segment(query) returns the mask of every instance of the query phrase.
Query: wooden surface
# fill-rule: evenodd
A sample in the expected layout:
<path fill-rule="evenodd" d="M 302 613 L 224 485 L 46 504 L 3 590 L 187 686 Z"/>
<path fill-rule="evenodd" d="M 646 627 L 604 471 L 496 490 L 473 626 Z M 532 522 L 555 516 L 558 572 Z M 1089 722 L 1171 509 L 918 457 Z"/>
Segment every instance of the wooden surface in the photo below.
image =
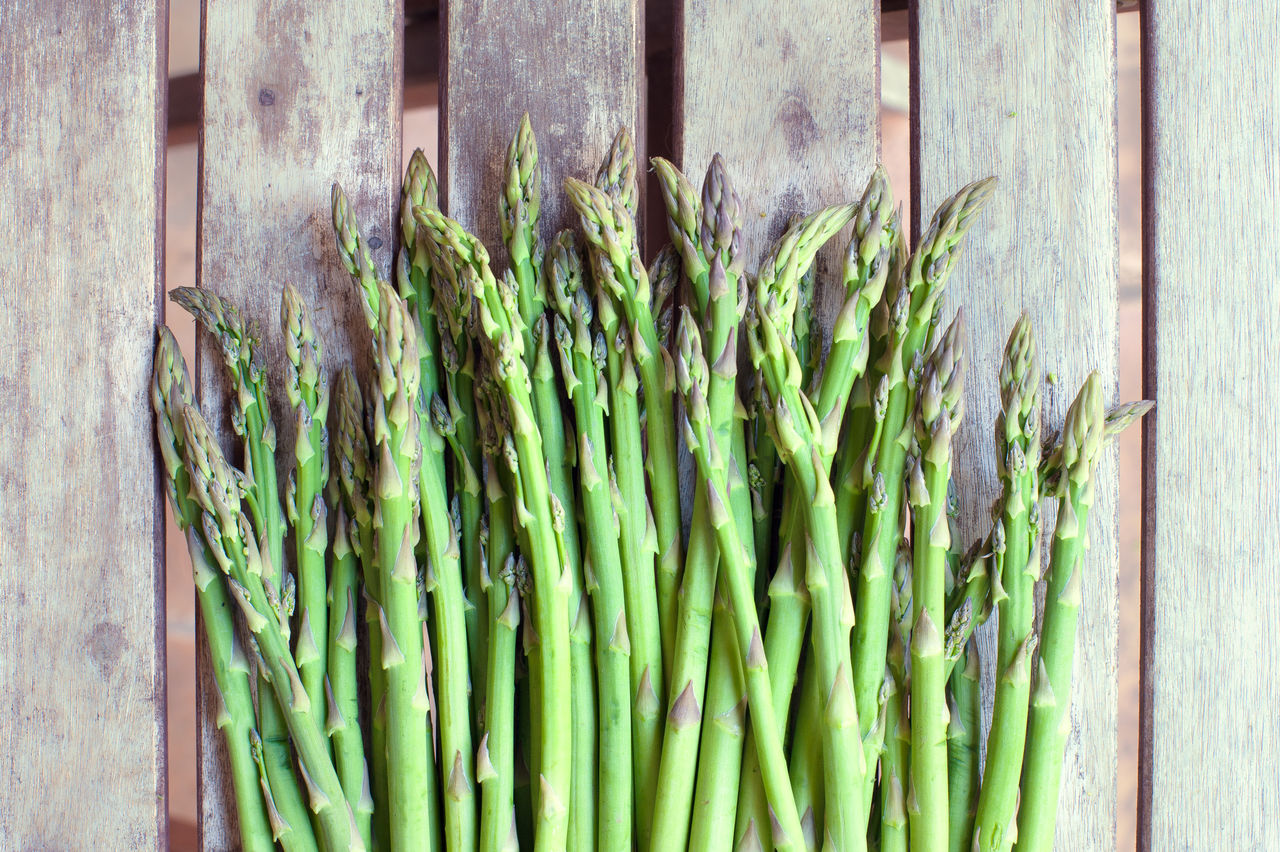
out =
<path fill-rule="evenodd" d="M 925 223 L 942 200 L 968 181 L 996 174 L 1001 185 L 970 235 L 950 286 L 945 321 L 959 305 L 965 307 L 971 368 L 966 380 L 966 411 L 957 444 L 965 542 L 987 532 L 987 507 L 999 494 L 992 429 L 998 409 L 998 367 L 1007 336 L 1023 309 L 1031 315 L 1045 372 L 1056 372 L 1057 384 L 1044 386 L 1045 427 L 1060 427 L 1068 405 L 1090 368 L 1101 371 L 1108 399 L 1114 394 L 1117 365 L 1117 254 L 1114 5 L 1104 0 L 1056 0 L 1043 4 L 992 4 L 979 0 L 950 0 L 914 8 L 913 79 L 915 218 Z M 1084 595 L 1076 653 L 1071 722 L 1059 811 L 1056 849 L 1115 849 L 1117 554 L 1115 449 L 1111 449 L 1099 466 L 1097 498 L 1088 524 L 1091 549 L 1085 559 Z M 984 726 L 989 723 L 995 633 L 990 630 L 981 643 L 985 677 Z M 1054 519 L 1057 506 L 1045 504 L 1042 517 Z"/>
<path fill-rule="evenodd" d="M 505 152 L 523 113 L 528 112 L 538 144 L 542 176 L 542 234 L 548 241 L 558 229 L 578 225 L 560 189 L 564 176 L 592 180 L 618 128 L 626 124 L 644 155 L 640 100 L 643 83 L 643 4 L 636 0 L 567 0 L 552 6 L 533 0 L 475 0 L 444 5 L 441 80 L 441 187 L 445 210 L 484 241 L 498 269 L 505 265 L 498 218 L 498 197 Z"/>
<path fill-rule="evenodd" d="M 285 363 L 279 328 L 281 286 L 292 281 L 317 310 L 317 327 L 324 340 L 326 362 L 336 366 L 353 358 L 367 374 L 370 343 L 353 284 L 338 260 L 331 223 L 330 186 L 337 179 L 347 191 L 380 269 L 388 273 L 396 236 L 391 217 L 399 192 L 402 21 L 399 2 L 387 0 L 342 5 L 291 0 L 206 0 L 203 36 L 204 98 L 197 273 L 199 285 L 234 299 L 261 328 L 273 373 L 273 411 L 279 434 L 277 458 L 284 487 L 284 463 L 292 459 L 293 430 L 278 366 Z M 211 722 L 216 693 L 207 666 L 201 666 L 201 838 L 205 849 L 232 848 L 237 834 L 228 817 L 234 810 L 223 784 L 221 739 Z M 206 341 L 201 348 L 200 384 L 206 412 L 217 423 L 227 394 L 221 359 Z M 223 421 L 223 435 L 230 441 L 230 427 Z"/>
<path fill-rule="evenodd" d="M 1270 53 L 1280 36 L 1280 18 L 1274 4 L 1226 3 L 1212 11 L 1191 2 L 1147 2 L 1143 30 L 1147 133 L 1146 233 L 1147 390 L 1159 403 L 1145 437 L 1147 514 L 1144 555 L 1143 756 L 1139 850 L 1280 849 L 1280 718 L 1274 710 L 1280 679 L 1280 375 L 1275 368 L 1280 318 L 1280 286 L 1273 248 L 1280 237 L 1280 73 Z"/>
<path fill-rule="evenodd" d="M 801 0 L 782 7 L 768 1 L 684 0 L 676 34 L 677 52 L 675 132 L 677 163 L 698 188 L 713 154 L 720 151 L 745 207 L 744 243 L 749 267 L 753 269 L 794 213 L 812 213 L 821 206 L 858 200 L 879 154 L 879 73 L 878 4 L 873 0 Z M 826 254 L 838 262 L 843 246 Z M 828 264 L 819 260 L 820 281 Z M 829 316 L 839 305 L 825 304 Z M 839 288 L 825 288 L 829 297 Z"/>
<path fill-rule="evenodd" d="M 165 3 L 116 1 L 91 5 L 51 1 L 0 17 L 0 227 L 0 408 L 0 602 L 0 849 L 160 849 L 165 843 L 162 509 L 148 392 L 162 259 L 164 58 Z"/>

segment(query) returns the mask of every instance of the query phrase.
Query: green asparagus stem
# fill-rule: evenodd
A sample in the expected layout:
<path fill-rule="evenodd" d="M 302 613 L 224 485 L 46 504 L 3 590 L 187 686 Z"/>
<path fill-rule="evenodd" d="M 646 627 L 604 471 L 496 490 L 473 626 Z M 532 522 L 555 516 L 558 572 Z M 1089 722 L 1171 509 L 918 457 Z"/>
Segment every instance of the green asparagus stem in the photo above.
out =
<path fill-rule="evenodd" d="M 436 211 L 420 208 L 414 212 L 443 263 L 435 264 L 457 270 L 457 283 L 440 289 L 456 303 L 470 297 L 475 315 L 474 326 L 480 353 L 502 387 L 504 410 L 494 413 L 510 436 L 518 464 L 518 488 L 512 496 L 516 518 L 529 542 L 532 579 L 533 627 L 539 647 L 534 698 L 540 703 L 538 771 L 539 787 L 535 851 L 544 852 L 566 849 L 572 756 L 571 680 L 568 599 L 573 577 L 562 564 L 553 524 L 551 495 L 548 491 L 543 441 L 536 426 L 530 392 L 531 381 L 524 359 L 522 322 L 512 287 L 501 285 L 492 277 L 485 248 L 454 221 Z"/>
<path fill-rule="evenodd" d="M 332 185 L 332 218 L 340 259 L 360 291 L 362 297 L 361 304 L 366 322 L 371 331 L 376 328 L 379 317 L 379 279 L 374 267 L 367 244 L 361 234 L 358 224 L 345 193 L 337 182 Z"/>
<path fill-rule="evenodd" d="M 329 473 L 328 436 L 325 427 L 329 400 L 328 377 L 323 365 L 323 353 L 310 310 L 295 287 L 286 283 L 282 293 L 281 326 L 286 355 L 285 390 L 296 419 L 294 460 L 296 465 L 288 487 L 286 505 L 296 544 L 297 591 L 301 614 L 294 653 L 308 696 L 315 707 L 324 706 L 328 648 L 327 584 L 325 558 L 328 542 L 327 508 L 323 496 Z"/>
<path fill-rule="evenodd" d="M 948 715 L 942 627 L 945 623 L 945 584 L 947 551 L 952 546 L 946 505 L 952 458 L 952 438 L 959 426 L 963 410 L 962 392 L 965 367 L 963 343 L 963 314 L 959 312 L 925 365 L 913 420 L 917 449 L 908 474 L 908 495 L 913 511 L 912 626 L 910 699 L 911 719 L 911 754 L 909 807 L 911 849 L 923 852 L 945 848 L 948 836 L 947 739 Z"/>
<path fill-rule="evenodd" d="M 880 852 L 906 852 L 909 846 L 909 832 L 906 794 L 910 766 L 911 728 L 907 698 L 910 687 L 907 669 L 907 660 L 913 614 L 912 588 L 913 584 L 910 548 L 905 543 L 899 548 L 895 561 L 891 592 L 890 633 L 887 655 L 887 673 L 883 688 L 886 727 L 881 759 L 880 818 Z"/>
<path fill-rule="evenodd" d="M 245 325 L 237 309 L 210 291 L 193 288 L 176 288 L 170 296 L 217 338 L 233 388 L 232 427 L 244 444 L 246 495 L 254 527 L 265 542 L 265 579 L 281 590 L 294 579 L 283 571 L 285 518 L 280 506 L 275 461 L 276 432 L 271 417 L 261 347 L 255 331 Z M 285 714 L 273 696 L 264 672 L 258 671 L 259 694 L 269 698 L 258 703 L 258 727 L 262 743 L 262 761 L 274 808 L 291 830 L 280 839 L 287 851 L 315 848 L 314 833 L 307 816 L 288 741 Z"/>
<path fill-rule="evenodd" d="M 713 607 L 718 571 L 714 537 L 706 519 L 706 495 L 700 491 L 695 497 L 694 520 L 678 608 L 672 674 L 672 702 L 668 712 L 660 773 L 658 803 L 654 813 L 652 836 L 656 848 L 682 847 L 687 842 L 695 788 L 698 743 L 702 727 L 704 705 L 717 716 L 741 701 L 741 689 L 727 688 L 736 685 L 734 655 L 725 655 L 727 674 L 717 685 L 717 705 L 707 702 L 708 650 L 716 622 Z M 741 425 L 736 419 L 736 369 L 737 335 L 741 309 L 738 293 L 743 260 L 741 253 L 741 204 L 720 158 L 716 155 L 709 170 L 703 193 L 702 254 L 711 258 L 708 307 L 704 319 L 705 350 L 716 353 L 716 364 L 708 378 L 708 417 L 717 441 L 724 447 L 741 440 Z M 735 524 L 750 526 L 749 498 L 741 475 L 730 477 L 730 498 L 736 508 Z M 720 726 L 708 734 L 708 749 L 715 752 L 714 740 L 733 731 Z M 720 630 L 727 637 L 733 634 L 728 612 L 720 618 Z"/>
<path fill-rule="evenodd" d="M 819 679 L 815 665 L 809 664 L 801 676 L 800 698 L 791 751 L 790 775 L 805 838 L 805 849 L 817 849 L 819 827 L 825 824 L 824 813 L 825 781 L 822 748 L 823 710 Z M 763 823 L 758 819 L 754 819 L 756 826 Z M 739 825 L 743 815 L 740 806 Z"/>
<path fill-rule="evenodd" d="M 891 306 L 888 340 L 881 362 L 875 366 L 886 385 L 884 418 L 877 426 L 876 485 L 883 485 L 883 491 L 868 498 L 862 541 L 862 563 L 859 569 L 853 644 L 854 675 L 853 684 L 863 736 L 870 732 L 884 670 L 888 628 L 890 571 L 903 532 L 898 521 L 902 508 L 906 455 L 910 439 L 909 415 L 915 401 L 907 380 L 909 370 L 922 354 L 945 283 L 958 257 L 960 242 L 993 190 L 994 178 L 968 185 L 940 207 L 912 257 L 899 289 L 888 301 Z"/>
<path fill-rule="evenodd" d="M 181 409 L 194 404 L 191 382 L 176 340 L 167 327 L 160 327 L 154 359 L 151 399 L 156 419 L 156 434 L 165 473 L 165 487 L 177 526 L 186 534 L 193 565 L 195 585 L 215 680 L 221 702 L 215 725 L 224 732 L 238 817 L 241 846 L 248 852 L 267 852 L 273 848 L 273 826 L 269 826 L 259 776 L 251 750 L 250 737 L 256 735 L 254 712 L 248 677 L 249 667 L 236 636 L 234 621 L 224 585 L 206 550 L 200 521 L 201 509 L 190 493 L 190 480 L 183 462 L 185 434 L 181 424 Z"/>
<path fill-rule="evenodd" d="M 341 504 L 352 525 L 348 541 L 359 560 L 364 597 L 365 639 L 368 648 L 369 714 L 370 742 L 369 769 L 373 802 L 373 832 L 377 848 L 385 848 L 389 843 L 389 812 L 386 737 L 386 676 L 382 666 L 381 587 L 378 581 L 377 556 L 373 518 L 374 505 L 371 492 L 373 486 L 369 442 L 364 423 L 365 406 L 358 384 L 349 366 L 339 372 L 334 394 L 333 458 Z"/>
<path fill-rule="evenodd" d="M 1141 400 L 1117 405 L 1106 412 L 1105 421 L 1104 446 L 1109 445 L 1112 440 L 1155 407 L 1154 400 Z M 1055 494 L 1061 489 L 1062 457 L 1062 440 L 1044 448 L 1049 451 L 1044 454 L 1039 473 L 1041 494 Z"/>
<path fill-rule="evenodd" d="M 997 556 L 992 584 L 998 605 L 997 688 L 974 832 L 974 847 L 982 852 L 998 852 L 1010 848 L 1016 837 L 1018 779 L 1024 752 L 1034 642 L 1034 587 L 1041 571 L 1037 472 L 1040 459 L 1040 378 L 1038 357 L 1029 321 L 1024 315 L 1015 326 L 1007 346 L 1001 372 L 1002 411 L 997 421 L 999 468 L 1003 482 L 1002 522 L 1005 544 L 1003 553 Z"/>
<path fill-rule="evenodd" d="M 326 726 L 343 790 L 356 818 L 356 827 L 365 846 L 372 848 L 372 816 L 374 805 L 365 758 L 359 707 L 357 661 L 356 601 L 358 594 L 358 558 L 350 543 L 349 524 L 344 510 L 339 507 L 335 521 L 332 570 L 328 598 L 329 615 L 326 690 Z"/>
<path fill-rule="evenodd" d="M 430 848 L 439 830 L 430 781 L 434 771 L 427 718 L 429 703 L 418 595 L 418 572 L 413 553 L 419 538 L 419 472 L 422 462 L 421 434 L 416 406 L 420 368 L 414 319 L 390 285 L 379 281 L 375 342 L 377 385 L 373 426 L 376 466 L 374 493 L 378 585 L 381 593 L 382 663 L 386 682 L 388 797 L 390 843 L 393 849 Z"/>
<path fill-rule="evenodd" d="M 611 222 L 616 213 L 630 230 L 610 231 L 611 242 L 624 238 L 628 260 L 635 247 L 634 226 L 623 202 L 589 185 L 566 178 L 566 188 L 587 230 L 596 229 L 596 237 L 587 234 L 596 289 L 596 314 L 605 340 L 612 464 L 617 491 L 615 506 L 618 518 L 630 655 L 633 736 L 632 741 L 633 790 L 636 840 L 640 849 L 648 849 L 651 817 L 657 795 L 662 736 L 662 709 L 666 703 L 662 637 L 662 611 L 657 593 L 655 561 L 662 537 L 650 515 L 645 489 L 645 450 L 641 438 L 636 362 L 646 345 L 633 334 L 644 324 L 656 348 L 656 332 L 651 316 L 645 323 L 623 323 L 621 301 L 643 306 L 643 313 L 648 316 L 648 281 L 637 258 L 638 279 L 633 269 L 616 269 L 600 228 L 591 217 Z M 663 433 L 663 418 L 646 386 L 647 420 L 650 425 L 649 466 L 653 471 L 653 432 Z M 621 293 L 628 287 L 636 290 L 643 285 L 643 295 Z M 649 349 L 650 361 L 666 350 Z M 673 460 L 661 464 L 674 476 Z M 669 391 L 659 395 L 670 409 Z M 659 499 L 655 482 L 654 503 Z"/>
<path fill-rule="evenodd" d="M 463 591 L 457 530 L 447 503 L 446 473 L 444 468 L 445 438 L 455 434 L 454 423 L 443 400 L 438 396 L 431 401 L 430 432 L 424 428 L 421 433 L 423 456 L 419 471 L 422 528 L 427 554 L 426 589 L 433 601 L 434 659 L 437 664 L 437 707 L 435 725 L 439 732 L 444 813 L 445 848 L 473 848 L 476 841 L 476 814 L 469 686 L 469 666 L 465 613 L 469 606 Z"/>
<path fill-rule="evenodd" d="M 626 320 L 632 352 L 645 395 L 646 423 L 646 468 L 652 493 L 652 505 L 658 548 L 656 590 L 661 636 L 674 643 L 676 614 L 676 593 L 682 549 L 680 521 L 681 515 L 672 396 L 674 392 L 669 355 L 659 341 L 653 316 L 648 275 L 639 258 L 636 224 L 624 201 L 574 178 L 566 178 L 565 189 L 580 218 L 600 290 L 616 302 Z M 664 659 L 671 659 L 671 649 L 664 649 Z"/>
<path fill-rule="evenodd" d="M 1053 848 L 1063 756 L 1069 730 L 1068 717 L 1076 628 L 1082 596 L 1083 554 L 1088 545 L 1088 515 L 1094 499 L 1095 473 L 1110 428 L 1103 414 L 1101 377 L 1096 372 L 1089 376 L 1068 413 L 1062 442 L 1061 469 L 1064 473 L 1055 495 L 1059 501 L 1047 580 L 1039 657 L 1027 728 L 1026 749 L 1020 784 L 1020 806 L 1017 821 L 1017 852 L 1047 852 Z"/>
<path fill-rule="evenodd" d="M 980 668 L 976 643 L 971 640 L 965 644 L 963 655 L 964 665 L 957 667 L 950 676 L 949 685 L 951 694 L 948 730 L 948 790 L 950 799 L 948 825 L 948 852 L 969 852 L 979 790 L 981 717 L 980 696 Z"/>
<path fill-rule="evenodd" d="M 756 746 L 770 808 L 777 823 L 773 832 L 774 847 L 781 850 L 801 849 L 803 837 L 772 702 L 768 663 L 764 655 L 763 641 L 741 535 L 727 504 L 729 498 L 726 477 L 726 457 L 710 427 L 706 390 L 708 372 L 698 335 L 692 329 L 692 319 L 687 309 L 683 309 L 678 334 L 679 355 L 676 361 L 677 382 L 686 400 L 686 442 L 694 456 L 708 495 L 708 518 L 715 529 L 720 551 L 720 562 L 730 596 L 739 655 L 746 684 L 747 700 L 756 733 Z M 716 369 L 726 371 L 737 366 L 719 362 Z"/>
<path fill-rule="evenodd" d="M 607 390 L 596 382 L 606 369 L 606 345 L 601 334 L 592 335 L 593 307 L 584 287 L 581 261 L 571 233 L 563 231 L 552 244 L 548 263 L 551 292 L 558 314 L 555 333 L 565 384 L 573 404 L 578 435 L 578 471 L 587 548 L 586 579 L 595 618 L 599 749 L 598 804 L 599 824 L 595 848 L 603 852 L 623 852 L 632 848 L 632 766 L 631 747 L 630 642 L 626 626 L 625 596 L 616 520 L 607 475 L 607 442 L 604 419 L 608 406 Z"/>
<path fill-rule="evenodd" d="M 800 386 L 802 371 L 795 352 L 784 342 L 794 321 L 794 279 L 811 263 L 819 247 L 853 215 L 853 205 L 821 211 L 787 232 L 764 265 L 757 286 L 758 311 L 750 340 L 753 360 L 764 376 L 767 391 L 766 408 L 774 438 L 803 507 L 807 537 L 805 556 L 805 582 L 813 607 L 813 642 L 824 705 L 823 749 L 825 780 L 824 830 L 838 850 L 865 849 L 867 819 L 864 786 L 866 766 L 859 734 L 859 723 L 850 680 L 851 667 L 845 563 L 841 553 L 834 498 L 828 479 L 830 458 L 822 449 L 822 425 L 809 399 Z"/>
<path fill-rule="evenodd" d="M 203 511 L 202 525 L 211 556 L 226 577 L 231 596 L 240 606 L 253 639 L 256 656 L 285 715 L 289 736 L 299 756 L 301 774 L 309 793 L 310 809 L 316 815 L 325 850 L 362 849 L 361 839 L 330 756 L 328 741 L 316 719 L 320 709 L 310 704 L 289 648 L 289 596 L 265 578 L 264 552 L 253 536 L 248 518 L 244 515 L 241 502 L 245 494 L 243 475 L 233 470 L 224 458 L 201 414 L 189 405 L 182 412 L 185 437 L 184 463 L 191 482 L 191 492 Z"/>

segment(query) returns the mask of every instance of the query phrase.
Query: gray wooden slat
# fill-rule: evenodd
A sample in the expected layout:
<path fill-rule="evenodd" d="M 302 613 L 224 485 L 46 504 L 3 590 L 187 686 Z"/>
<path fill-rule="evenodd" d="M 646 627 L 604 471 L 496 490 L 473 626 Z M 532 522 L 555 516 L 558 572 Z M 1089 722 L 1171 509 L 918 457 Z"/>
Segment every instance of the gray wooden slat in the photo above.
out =
<path fill-rule="evenodd" d="M 1114 2 L 1061 0 L 1040 4 L 993 4 L 977 0 L 952 0 L 915 6 L 913 60 L 915 217 L 925 223 L 939 202 L 968 181 L 996 174 L 1001 185 L 969 236 L 948 291 L 946 316 L 964 306 L 971 367 L 966 382 L 966 413 L 957 442 L 965 541 L 985 533 L 990 521 L 986 509 L 999 494 L 992 429 L 999 406 L 997 373 L 1006 338 L 1022 310 L 1031 316 L 1045 373 L 1056 373 L 1057 383 L 1044 385 L 1045 427 L 1059 427 L 1076 390 L 1090 370 L 1100 370 L 1108 399 L 1115 393 L 1117 367 L 1117 179 Z M 1099 464 L 1097 498 L 1089 522 L 1090 549 L 1084 563 L 1084 596 L 1076 652 L 1071 723 L 1059 810 L 1057 848 L 1098 850 L 1115 848 L 1117 574 L 1116 467 L 1114 448 Z M 995 633 L 988 631 L 981 645 L 985 671 L 984 725 L 989 723 Z M 1045 531 L 1051 530 L 1057 507 L 1045 504 Z"/>
<path fill-rule="evenodd" d="M 293 426 L 281 382 L 285 360 L 279 330 L 280 287 L 293 282 L 315 309 L 330 368 L 354 361 L 366 376 L 370 359 L 368 336 L 354 287 L 337 257 L 331 222 L 330 187 L 335 180 L 343 183 L 381 270 L 388 275 L 396 238 L 392 216 L 399 194 L 403 19 L 400 1 L 380 0 L 354 4 L 314 3 L 296 0 L 205 0 L 202 50 L 204 111 L 200 171 L 198 285 L 233 299 L 261 329 L 271 374 L 282 488 L 293 443 Z M 209 667 L 202 661 L 199 685 L 201 708 L 201 830 L 204 849 L 234 848 L 237 843 L 233 803 L 225 784 L 222 737 L 212 724 L 216 690 Z M 214 423 L 224 421 L 227 390 L 218 353 L 203 340 L 199 373 L 202 405 Z M 223 422 L 226 446 L 231 446 L 229 426 Z"/>
<path fill-rule="evenodd" d="M 1142 734 L 1139 850 L 1280 849 L 1280 718 L 1274 710 L 1280 683 L 1280 479 L 1280 374 L 1275 370 L 1280 326 L 1280 286 L 1273 248 L 1280 239 L 1280 75 L 1272 54 L 1280 35 L 1280 15 L 1275 4 L 1234 2 L 1212 5 L 1154 0 L 1145 5 L 1143 26 L 1146 139 L 1145 229 L 1146 391 L 1159 402 L 1145 434 L 1147 514 L 1144 533 Z"/>
<path fill-rule="evenodd" d="M 166 4 L 148 0 L 82 4 L 63 1 L 0 11 L 0 223 L 0 449 L 0 755 L 0 849 L 157 849 L 166 844 L 163 516 L 148 391 L 162 277 Z"/>
<path fill-rule="evenodd" d="M 802 0 L 781 5 L 767 1 L 683 0 L 682 22 L 676 33 L 677 71 L 675 129 L 677 163 L 698 187 L 712 156 L 720 151 L 745 207 L 744 244 L 752 268 L 795 213 L 810 213 L 824 205 L 858 200 L 879 154 L 879 15 L 875 0 Z"/>
<path fill-rule="evenodd" d="M 441 188 L 446 211 L 481 238 L 500 268 L 505 262 L 498 219 L 498 198 L 505 151 L 523 113 L 528 112 L 538 145 L 543 185 L 542 232 L 548 240 L 558 229 L 578 225 L 560 187 L 564 176 L 592 179 L 619 126 L 628 126 L 638 147 L 644 146 L 640 101 L 643 78 L 643 3 L 638 0 L 567 0 L 552 6 L 531 0 L 472 0 L 443 4 L 441 87 Z"/>

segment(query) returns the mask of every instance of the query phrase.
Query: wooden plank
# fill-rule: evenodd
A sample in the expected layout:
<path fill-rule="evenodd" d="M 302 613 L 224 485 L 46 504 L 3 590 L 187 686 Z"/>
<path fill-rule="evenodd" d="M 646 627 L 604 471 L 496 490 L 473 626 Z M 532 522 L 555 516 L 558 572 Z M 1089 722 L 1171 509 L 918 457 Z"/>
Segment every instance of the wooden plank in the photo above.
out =
<path fill-rule="evenodd" d="M 547 240 L 559 229 L 578 225 L 560 187 L 565 176 L 592 179 L 619 126 L 627 126 L 641 149 L 644 141 L 640 104 L 643 81 L 643 4 L 637 0 L 566 0 L 552 8 L 535 0 L 476 0 L 443 4 L 441 91 L 441 188 L 446 211 L 482 239 L 499 268 L 505 264 L 498 218 L 498 200 L 504 153 L 523 113 L 528 112 L 537 138 L 543 183 L 542 232 Z"/>
<path fill-rule="evenodd" d="M 1147 514 L 1144 532 L 1142 718 L 1139 850 L 1280 849 L 1280 773 L 1280 719 L 1273 708 L 1280 688 L 1280 451 L 1280 374 L 1276 369 L 1280 290 L 1272 248 L 1280 238 L 1280 71 L 1268 52 L 1280 37 L 1280 18 L 1274 5 L 1234 2 L 1209 9 L 1193 3 L 1158 0 L 1145 4 L 1143 26 L 1146 139 L 1145 230 L 1146 383 L 1159 405 L 1145 433 Z"/>
<path fill-rule="evenodd" d="M 999 406 L 997 374 L 1005 340 L 1024 309 L 1033 321 L 1044 371 L 1056 373 L 1057 383 L 1044 385 L 1044 424 L 1057 429 L 1077 389 L 1090 370 L 1100 370 L 1107 398 L 1114 395 L 1117 369 L 1117 149 L 1113 2 L 1060 0 L 1041 4 L 993 4 L 980 0 L 953 0 L 913 7 L 913 205 L 917 222 L 926 222 L 940 201 L 971 180 L 996 174 L 1001 184 L 970 236 L 948 291 L 946 315 L 964 306 L 971 366 L 966 384 L 966 410 L 958 441 L 965 540 L 984 534 L 989 524 L 988 506 L 999 494 L 992 429 Z M 1097 498 L 1088 526 L 1092 545 L 1085 562 L 1084 597 L 1076 653 L 1071 724 L 1059 810 L 1057 849 L 1115 849 L 1117 573 L 1116 469 L 1114 448 L 1099 464 Z M 988 631 L 982 644 L 986 680 L 984 717 L 989 724 L 995 633 Z M 1043 517 L 1054 518 L 1057 507 L 1045 504 Z"/>
<path fill-rule="evenodd" d="M 204 98 L 200 174 L 198 284 L 235 300 L 261 328 L 272 373 L 273 411 L 279 434 L 277 458 L 283 472 L 293 444 L 293 425 L 282 390 L 284 356 L 278 324 L 281 285 L 292 281 L 317 310 L 317 324 L 331 368 L 354 360 L 367 375 L 369 356 L 368 334 L 353 285 L 338 259 L 331 225 L 330 186 L 340 180 L 357 212 L 379 268 L 388 273 L 396 240 L 392 217 L 399 191 L 403 24 L 400 2 L 393 0 L 341 5 L 293 0 L 205 0 L 202 51 Z M 223 746 L 211 720 L 216 694 L 209 668 L 201 665 L 201 824 L 204 849 L 234 848 L 237 843 L 231 798 L 224 787 Z M 224 419 L 227 388 L 219 356 L 208 339 L 202 339 L 199 375 L 202 404 L 214 423 Z"/>
<path fill-rule="evenodd" d="M 144 0 L 83 4 L 61 0 L 0 12 L 0 236 L 0 412 L 0 680 L 0 849 L 156 849 L 166 846 L 163 512 L 149 401 L 150 367 L 162 281 L 166 3 Z"/>
<path fill-rule="evenodd" d="M 684 0 L 676 35 L 677 57 L 675 131 L 677 163 L 698 187 L 712 155 L 720 151 L 745 207 L 744 244 L 749 266 L 754 266 L 794 213 L 809 213 L 824 205 L 858 200 L 879 154 L 879 4 L 872 0 L 849 2 L 806 0 L 787 4 L 785 10 L 768 1 Z M 814 27 L 821 20 L 822 37 Z M 819 261 L 820 278 L 826 265 Z"/>

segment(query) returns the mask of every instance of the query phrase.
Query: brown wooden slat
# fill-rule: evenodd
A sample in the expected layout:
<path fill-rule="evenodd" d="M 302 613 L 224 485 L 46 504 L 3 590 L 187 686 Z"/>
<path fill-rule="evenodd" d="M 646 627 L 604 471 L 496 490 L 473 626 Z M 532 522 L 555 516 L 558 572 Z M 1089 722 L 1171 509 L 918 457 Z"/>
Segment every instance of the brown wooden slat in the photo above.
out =
<path fill-rule="evenodd" d="M 272 373 L 273 411 L 279 434 L 277 457 L 283 485 L 293 442 L 293 425 L 280 384 L 285 360 L 279 332 L 279 304 L 282 284 L 292 281 L 317 310 L 317 324 L 331 368 L 354 360 L 366 373 L 369 361 L 368 334 L 352 283 L 338 260 L 331 224 L 330 186 L 340 180 L 353 203 L 379 268 L 388 274 L 396 235 L 392 215 L 398 195 L 400 163 L 403 19 L 398 0 L 336 5 L 293 0 L 205 0 L 203 37 L 204 101 L 200 174 L 198 284 L 235 300 L 261 328 Z M 208 666 L 201 666 L 201 824 L 204 849 L 235 847 L 234 805 L 223 787 L 223 747 L 211 721 L 217 693 Z M 199 372 L 202 404 L 214 423 L 223 421 L 227 390 L 218 353 L 204 339 Z"/>
<path fill-rule="evenodd" d="M 591 179 L 619 126 L 626 125 L 643 148 L 640 103 L 644 58 L 642 4 L 636 0 L 567 0 L 552 8 L 533 0 L 477 0 L 444 5 L 441 87 L 441 186 L 447 212 L 480 237 L 501 266 L 504 262 L 498 219 L 498 197 L 504 153 L 523 113 L 528 111 L 538 142 L 543 184 L 542 231 L 547 239 L 559 229 L 577 225 L 559 187 L 565 175 Z"/>
<path fill-rule="evenodd" d="M 1280 849 L 1280 718 L 1274 710 L 1280 686 L 1280 434 L 1280 374 L 1276 368 L 1280 299 L 1274 248 L 1280 237 L 1280 73 L 1271 54 L 1280 36 L 1280 19 L 1273 4 L 1228 3 L 1214 7 L 1156 0 L 1145 4 L 1143 27 L 1146 140 L 1145 241 L 1146 385 L 1158 408 L 1147 424 L 1143 593 L 1142 739 L 1138 849 L 1146 850 Z"/>
<path fill-rule="evenodd" d="M 992 4 L 977 0 L 913 7 L 914 211 L 925 222 L 938 203 L 966 182 L 994 174 L 1001 180 L 995 195 L 968 238 L 947 295 L 946 319 L 960 305 L 965 309 L 971 367 L 966 382 L 966 411 L 957 446 L 965 539 L 984 534 L 990 521 L 987 508 L 999 493 L 992 428 L 999 405 L 997 373 L 1006 338 L 1022 310 L 1031 316 L 1045 373 L 1056 372 L 1057 384 L 1044 385 L 1045 427 L 1058 428 L 1076 391 L 1090 369 L 1100 370 L 1108 398 L 1115 392 L 1117 365 L 1117 255 L 1114 4 L 1060 0 L 1043 4 Z M 1097 497 L 1088 525 L 1092 546 L 1085 560 L 1084 598 L 1077 646 L 1071 722 L 1059 811 L 1057 848 L 1098 850 L 1115 848 L 1117 500 L 1115 457 L 1111 449 L 1099 467 Z M 985 724 L 989 723 L 995 633 L 989 632 L 982 644 L 986 679 Z M 1045 504 L 1043 529 L 1051 530 L 1057 507 Z"/>
<path fill-rule="evenodd" d="M 162 277 L 166 4 L 120 0 L 88 6 L 72 2 L 45 2 L 6 16 L 0 26 L 0 222 L 0 412 L 0 693 L 0 849 L 157 849 L 166 845 L 163 517 L 148 391 Z"/>

